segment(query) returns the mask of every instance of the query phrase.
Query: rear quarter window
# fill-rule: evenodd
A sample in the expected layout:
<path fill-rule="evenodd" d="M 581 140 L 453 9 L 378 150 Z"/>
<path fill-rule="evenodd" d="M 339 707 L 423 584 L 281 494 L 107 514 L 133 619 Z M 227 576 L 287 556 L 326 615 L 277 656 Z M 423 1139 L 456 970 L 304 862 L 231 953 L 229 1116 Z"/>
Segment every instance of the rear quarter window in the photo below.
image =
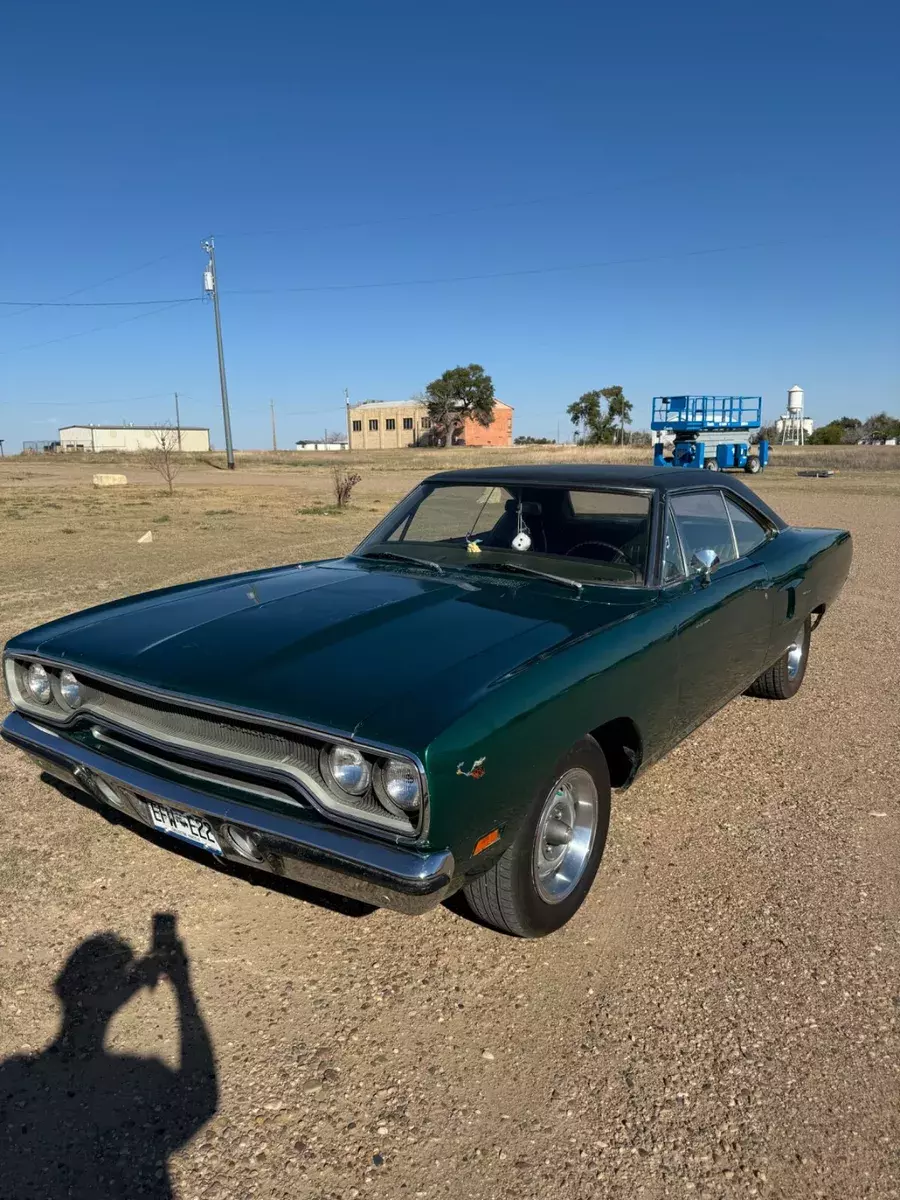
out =
<path fill-rule="evenodd" d="M 742 557 L 751 553 L 766 541 L 768 534 L 767 530 L 758 520 L 739 504 L 727 496 L 725 502 L 732 524 L 737 545 L 738 556 Z"/>
<path fill-rule="evenodd" d="M 713 550 L 718 556 L 721 563 L 735 561 L 736 555 L 732 529 L 722 492 L 711 491 L 678 493 L 672 495 L 671 506 L 689 565 L 696 552 L 703 550 Z"/>

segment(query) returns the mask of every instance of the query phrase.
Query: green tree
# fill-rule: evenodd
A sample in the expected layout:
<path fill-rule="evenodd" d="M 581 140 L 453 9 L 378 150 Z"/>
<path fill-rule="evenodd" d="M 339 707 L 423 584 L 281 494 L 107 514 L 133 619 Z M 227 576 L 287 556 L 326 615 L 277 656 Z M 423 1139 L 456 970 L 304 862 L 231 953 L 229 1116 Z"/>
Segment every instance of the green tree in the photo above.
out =
<path fill-rule="evenodd" d="M 619 425 L 620 435 L 619 439 L 620 443 L 624 443 L 625 424 L 630 423 L 632 412 L 632 404 L 624 395 L 623 388 L 617 385 L 601 389 L 600 393 L 607 401 L 607 412 L 611 426 Z"/>
<path fill-rule="evenodd" d="M 579 399 L 568 406 L 567 412 L 577 432 L 580 426 L 580 433 L 576 432 L 576 440 L 585 445 L 613 442 L 613 418 L 608 410 L 604 413 L 603 400 L 607 398 L 606 393 L 617 389 L 604 389 L 586 392 Z"/>
<path fill-rule="evenodd" d="M 588 439 L 588 431 L 595 429 L 601 418 L 601 395 L 599 391 L 595 390 L 583 394 L 579 399 L 568 406 L 567 412 L 576 431 L 576 437 L 585 443 Z"/>
<path fill-rule="evenodd" d="M 461 428 L 466 418 L 471 418 L 483 426 L 489 426 L 493 420 L 495 397 L 492 379 L 479 364 L 471 364 L 466 367 L 461 366 L 445 371 L 441 377 L 428 384 L 426 388 L 426 407 L 436 435 L 447 447 L 452 446 L 454 436 Z"/>
<path fill-rule="evenodd" d="M 823 426 L 819 426 L 807 440 L 810 445 L 840 445 L 844 438 L 845 430 L 840 421 L 833 421 Z"/>

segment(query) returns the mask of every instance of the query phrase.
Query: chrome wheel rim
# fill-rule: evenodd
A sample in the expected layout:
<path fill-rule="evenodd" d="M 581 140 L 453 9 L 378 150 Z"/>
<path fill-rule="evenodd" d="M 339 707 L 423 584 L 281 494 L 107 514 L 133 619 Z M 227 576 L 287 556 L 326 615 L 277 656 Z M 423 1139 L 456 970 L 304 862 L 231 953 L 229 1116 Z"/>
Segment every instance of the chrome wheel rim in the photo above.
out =
<path fill-rule="evenodd" d="M 558 904 L 570 895 L 582 878 L 595 840 L 598 817 L 598 792 L 591 776 L 584 768 L 573 768 L 563 774 L 550 791 L 542 809 L 536 831 L 533 856 L 533 878 L 538 893 L 547 904 Z"/>
<path fill-rule="evenodd" d="M 793 643 L 788 647 L 787 654 L 787 673 L 789 679 L 794 679 L 800 670 L 804 653 L 804 645 L 802 640 Z"/>

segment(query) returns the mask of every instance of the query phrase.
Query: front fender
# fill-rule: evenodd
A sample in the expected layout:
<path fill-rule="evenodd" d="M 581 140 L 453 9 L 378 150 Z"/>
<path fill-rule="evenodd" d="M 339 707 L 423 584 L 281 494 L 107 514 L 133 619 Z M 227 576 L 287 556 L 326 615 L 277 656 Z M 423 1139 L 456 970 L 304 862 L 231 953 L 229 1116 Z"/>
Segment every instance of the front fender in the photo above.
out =
<path fill-rule="evenodd" d="M 574 743 L 602 724 L 619 717 L 629 717 L 638 728 L 644 750 L 644 761 L 657 757 L 670 745 L 673 729 L 677 676 L 675 627 L 668 602 L 641 610 L 613 627 L 577 640 L 499 681 L 430 745 L 426 754 L 431 806 L 429 843 L 451 847 L 459 869 L 464 872 L 477 866 L 473 853 L 476 841 L 499 826 L 503 834 L 491 853 L 500 854 L 516 834 L 538 787 L 551 786 L 555 764 Z"/>

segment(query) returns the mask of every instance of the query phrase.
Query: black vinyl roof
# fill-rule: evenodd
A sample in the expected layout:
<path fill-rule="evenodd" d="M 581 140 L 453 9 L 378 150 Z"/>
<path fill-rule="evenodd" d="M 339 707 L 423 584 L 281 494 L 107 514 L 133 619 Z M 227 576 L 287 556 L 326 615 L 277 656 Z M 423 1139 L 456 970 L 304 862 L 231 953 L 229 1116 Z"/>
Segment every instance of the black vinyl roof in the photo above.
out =
<path fill-rule="evenodd" d="M 477 484 L 520 487 L 538 486 L 583 489 L 611 487 L 616 488 L 654 490 L 664 493 L 698 489 L 730 491 L 764 514 L 779 528 L 785 528 L 785 523 L 761 498 L 734 475 L 691 468 L 560 463 L 472 468 L 439 472 L 426 478 L 425 483 L 458 484 Z"/>

